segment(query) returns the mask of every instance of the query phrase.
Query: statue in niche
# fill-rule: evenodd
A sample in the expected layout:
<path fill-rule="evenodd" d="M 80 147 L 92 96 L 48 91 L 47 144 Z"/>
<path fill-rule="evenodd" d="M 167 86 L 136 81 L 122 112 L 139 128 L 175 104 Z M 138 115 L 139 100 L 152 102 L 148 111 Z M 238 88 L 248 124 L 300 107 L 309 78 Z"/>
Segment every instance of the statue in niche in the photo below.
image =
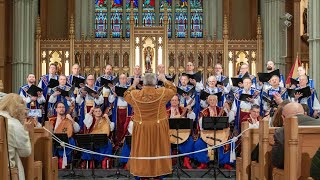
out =
<path fill-rule="evenodd" d="M 78 63 L 80 67 L 81 66 L 81 62 L 80 64 L 81 60 L 81 55 L 78 51 L 75 56 L 75 62 L 77 65 Z"/>
<path fill-rule="evenodd" d="M 144 49 L 145 65 L 145 71 L 148 72 L 152 72 L 152 66 L 151 68 L 152 64 L 154 55 L 154 52 L 153 47 L 152 49 L 149 45 L 148 47 Z"/>
<path fill-rule="evenodd" d="M 201 52 L 198 54 L 198 65 L 199 67 L 203 67 L 203 56 Z"/>
<path fill-rule="evenodd" d="M 184 56 L 181 51 L 180 54 L 178 58 L 179 60 L 179 64 L 181 67 L 185 67 L 184 62 Z"/>
<path fill-rule="evenodd" d="M 85 65 L 86 67 L 90 67 L 90 54 L 88 51 L 85 56 Z"/>
<path fill-rule="evenodd" d="M 125 67 L 129 67 L 129 55 L 126 51 L 123 56 L 123 66 Z"/>
<path fill-rule="evenodd" d="M 303 34 L 307 34 L 308 33 L 307 29 L 308 23 L 308 11 L 307 13 L 308 9 L 306 8 L 304 8 L 303 15 L 303 24 L 304 30 Z"/>
<path fill-rule="evenodd" d="M 173 67 L 174 65 L 174 54 L 171 52 L 169 56 L 169 67 Z"/>
<path fill-rule="evenodd" d="M 104 66 L 108 66 L 106 65 L 110 64 L 109 57 L 109 53 L 105 53 L 104 58 Z"/>
<path fill-rule="evenodd" d="M 188 57 L 188 62 L 190 62 L 194 63 L 194 59 L 193 54 L 191 51 Z"/>
<path fill-rule="evenodd" d="M 209 54 L 208 52 L 208 65 L 209 67 L 212 66 L 213 58 L 211 51 Z"/>
<path fill-rule="evenodd" d="M 97 67 L 101 66 L 100 65 L 100 54 L 96 53 L 95 56 L 94 66 Z"/>
<path fill-rule="evenodd" d="M 114 54 L 114 65 L 115 67 L 119 67 L 119 56 L 117 52 Z"/>
<path fill-rule="evenodd" d="M 222 54 L 223 53 L 219 52 L 217 54 L 217 63 L 223 64 L 222 63 Z"/>

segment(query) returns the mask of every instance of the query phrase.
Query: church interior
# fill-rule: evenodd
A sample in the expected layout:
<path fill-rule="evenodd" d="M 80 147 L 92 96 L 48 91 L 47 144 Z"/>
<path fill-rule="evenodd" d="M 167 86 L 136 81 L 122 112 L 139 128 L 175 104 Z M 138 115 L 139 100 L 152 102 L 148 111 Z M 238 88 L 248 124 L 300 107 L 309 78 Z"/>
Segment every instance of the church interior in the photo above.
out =
<path fill-rule="evenodd" d="M 253 84 L 258 74 L 268 72 L 268 62 L 273 62 L 274 67 L 279 70 L 284 79 L 282 88 L 292 88 L 292 79 L 299 78 L 297 70 L 298 66 L 304 69 L 309 82 L 312 78 L 311 94 L 320 89 L 320 1 L 316 0 L 0 0 L 0 93 L 21 93 L 21 89 L 27 82 L 30 74 L 34 75 L 36 85 L 44 89 L 40 84 L 44 77 L 51 73 L 51 64 L 55 66 L 57 75 L 63 75 L 67 80 L 73 73 L 75 63 L 79 68 L 79 74 L 85 78 L 97 80 L 104 75 L 108 66 L 112 67 L 112 76 L 121 78 L 123 74 L 128 78 L 135 75 L 138 66 L 142 77 L 146 73 L 160 74 L 159 65 L 163 65 L 165 74 L 171 77 L 180 77 L 172 80 L 177 86 L 188 71 L 190 62 L 194 67 L 193 72 L 199 72 L 203 88 L 210 85 L 209 77 L 216 76 L 216 64 L 220 65 L 223 70 L 221 75 L 229 79 L 241 77 L 244 85 L 242 66 L 246 65 Z M 263 88 L 259 100 L 261 119 L 257 129 L 252 129 L 247 122 L 235 126 L 239 131 L 241 143 L 234 143 L 242 152 L 236 152 L 235 162 L 231 165 L 222 167 L 223 171 L 218 177 L 228 179 L 274 179 L 319 178 L 310 174 L 311 159 L 320 146 L 316 139 L 320 137 L 320 127 L 299 128 L 299 118 L 291 117 L 292 121 L 284 126 L 284 135 L 289 141 L 282 144 L 285 148 L 284 165 L 282 169 L 271 166 L 270 144 L 277 129 L 262 119 L 273 111 L 273 106 L 263 115 Z M 52 135 L 36 126 L 28 128 L 33 149 L 30 158 L 22 158 L 26 179 L 33 179 L 37 176 L 41 179 L 58 179 L 72 171 L 60 171 L 60 158 L 52 158 Z M 4 136 L 3 128 L 6 117 L 0 113 L 0 161 L 7 162 L 4 151 L 8 149 L 5 144 L 8 138 Z M 20 170 L 7 171 L 7 164 L 0 166 L 1 179 L 10 179 L 11 174 L 18 176 Z M 199 178 L 211 165 L 203 165 L 200 171 L 187 171 L 194 178 Z M 234 114 L 236 120 L 238 111 L 242 112 L 242 106 L 234 100 L 229 103 L 229 111 L 233 110 L 233 101 L 237 107 Z M 319 110 L 306 102 L 315 118 L 319 118 L 320 105 L 317 99 Z M 252 151 L 258 146 L 258 161 L 251 161 Z M 52 130 L 48 122 L 41 121 L 42 126 Z M 294 93 L 293 98 L 300 104 L 304 103 Z M 115 165 L 107 174 L 118 173 Z M 199 167 L 196 160 L 192 161 L 193 170 Z M 86 169 L 90 169 L 86 174 L 91 174 L 91 165 L 88 160 Z M 50 119 L 47 110 L 51 106 L 46 104 L 45 117 Z M 113 110 L 103 107 L 102 112 L 106 114 Z M 202 109 L 195 113 L 196 119 L 200 118 Z M 102 168 L 97 171 L 99 175 L 106 176 Z M 85 113 L 89 113 L 89 105 L 85 104 Z M 104 102 L 108 97 L 102 89 Z M 183 172 L 177 177 L 188 177 Z M 247 112 L 251 112 L 254 106 L 250 106 Z M 51 96 L 43 98 L 50 102 Z M 76 174 L 82 171 L 76 167 Z M 120 172 L 126 173 L 124 166 Z M 220 108 L 227 108 L 217 103 Z M 232 88 L 236 86 L 232 80 Z M 74 102 L 78 102 L 75 95 Z M 79 123 L 81 131 L 83 125 Z M 241 134 L 241 130 L 248 129 Z M 223 173 L 230 173 L 226 177 Z M 52 107 L 60 104 L 54 103 Z M 92 104 L 97 104 L 96 99 Z M 109 114 L 110 120 L 114 119 Z M 308 170 L 301 168 L 306 166 Z"/>

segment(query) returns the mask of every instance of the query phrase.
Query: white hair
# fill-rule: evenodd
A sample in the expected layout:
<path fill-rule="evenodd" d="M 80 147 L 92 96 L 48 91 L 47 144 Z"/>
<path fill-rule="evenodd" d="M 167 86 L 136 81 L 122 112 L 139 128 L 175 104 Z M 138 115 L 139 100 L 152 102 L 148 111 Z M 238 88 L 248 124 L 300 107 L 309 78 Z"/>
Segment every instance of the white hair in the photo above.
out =
<path fill-rule="evenodd" d="M 152 73 L 145 73 L 144 79 L 143 80 L 143 84 L 146 86 L 155 86 L 157 82 L 156 74 Z"/>

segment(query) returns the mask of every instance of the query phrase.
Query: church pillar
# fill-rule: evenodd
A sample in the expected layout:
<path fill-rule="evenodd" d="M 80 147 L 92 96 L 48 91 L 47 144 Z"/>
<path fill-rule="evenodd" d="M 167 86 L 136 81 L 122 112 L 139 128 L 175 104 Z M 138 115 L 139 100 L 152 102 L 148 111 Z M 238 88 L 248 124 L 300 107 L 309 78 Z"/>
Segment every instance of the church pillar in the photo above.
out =
<path fill-rule="evenodd" d="M 217 39 L 222 39 L 222 35 L 223 19 L 223 1 L 221 0 L 212 0 L 208 1 L 204 1 L 203 3 L 204 17 L 205 26 L 207 34 L 207 37 L 212 38 L 215 33 L 217 37 Z"/>
<path fill-rule="evenodd" d="M 142 15 L 143 11 L 143 2 L 144 1 L 140 0 L 138 2 L 138 24 L 141 28 L 142 27 L 143 17 L 143 13 Z"/>
<path fill-rule="evenodd" d="M 155 0 L 155 26 L 159 26 L 159 22 L 160 18 L 159 19 L 160 5 L 160 1 L 159 0 Z"/>
<path fill-rule="evenodd" d="M 191 39 L 191 5 L 190 0 L 187 0 L 188 4 L 187 9 L 187 24 L 188 22 L 187 31 L 187 36 L 185 37 L 190 37 Z"/>
<path fill-rule="evenodd" d="M 265 65 L 268 60 L 273 60 L 277 68 L 279 68 L 281 73 L 285 74 L 285 65 L 286 51 L 285 44 L 286 40 L 285 36 L 286 30 L 284 26 L 283 19 L 281 19 L 285 12 L 285 0 L 265 0 L 262 4 L 263 26 L 264 51 L 263 66 L 265 71 L 266 66 Z"/>
<path fill-rule="evenodd" d="M 320 1 L 318 0 L 309 0 L 309 5 L 308 10 L 309 8 L 308 17 L 308 22 L 309 40 L 309 47 L 310 67 L 310 73 L 309 73 L 314 80 L 315 88 L 315 89 L 319 91 L 320 89 L 320 75 L 319 77 L 320 65 L 319 61 L 320 59 L 320 22 L 320 10 L 319 12 L 320 6 Z"/>
<path fill-rule="evenodd" d="M 112 33 L 111 28 L 111 4 L 112 6 L 111 1 L 107 1 L 107 27 L 108 25 L 107 30 L 107 38 L 112 38 L 112 34 L 110 33 Z"/>
<path fill-rule="evenodd" d="M 14 15 L 13 22 L 13 27 L 14 31 L 13 38 L 13 51 L 12 74 L 13 79 L 12 90 L 13 92 L 17 92 L 19 87 L 25 83 L 26 83 L 26 78 L 29 73 L 34 73 L 35 56 L 34 54 L 35 50 L 34 45 L 35 41 L 35 26 L 36 16 L 38 12 L 37 4 L 37 0 L 18 0 L 13 2 L 13 11 Z"/>
<path fill-rule="evenodd" d="M 75 0 L 75 13 L 76 13 L 74 17 L 75 17 L 75 33 L 76 39 L 80 39 L 82 34 L 84 35 L 85 39 L 89 39 L 94 31 L 95 8 L 95 1 L 87 0 Z M 108 28 L 109 30 L 109 25 Z"/>
<path fill-rule="evenodd" d="M 122 10 L 123 13 L 122 20 L 122 33 L 121 37 L 124 38 L 126 37 L 126 28 L 128 23 L 129 25 L 129 22 L 127 22 L 127 16 L 126 12 L 127 14 L 126 9 L 126 3 L 124 2 L 122 3 L 123 7 L 122 5 L 123 12 Z M 122 50 L 122 47 L 121 48 Z"/>
<path fill-rule="evenodd" d="M 172 11 L 170 12 L 172 12 L 171 25 L 172 29 L 171 27 L 172 32 L 172 36 L 170 37 L 175 38 L 176 38 L 176 34 L 175 23 L 175 12 L 176 0 L 172 0 L 171 7 Z"/>

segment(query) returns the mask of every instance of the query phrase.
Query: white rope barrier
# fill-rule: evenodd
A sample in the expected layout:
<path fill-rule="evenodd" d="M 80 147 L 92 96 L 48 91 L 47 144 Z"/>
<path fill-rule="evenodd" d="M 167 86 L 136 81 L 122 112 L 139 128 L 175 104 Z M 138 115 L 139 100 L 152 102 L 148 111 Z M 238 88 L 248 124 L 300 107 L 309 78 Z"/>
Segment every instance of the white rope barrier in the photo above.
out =
<path fill-rule="evenodd" d="M 134 159 L 145 160 L 165 159 L 171 158 L 175 158 L 184 156 L 198 153 L 217 148 L 231 143 L 235 143 L 242 135 L 245 132 L 251 128 L 246 129 L 243 131 L 237 136 L 232 138 L 225 142 L 214 146 L 210 146 L 206 148 L 200 150 L 187 153 L 180 154 L 174 155 L 165 156 L 145 157 L 133 157 L 121 156 L 109 154 L 105 154 L 96 152 L 82 148 L 66 143 L 62 141 L 57 137 L 49 130 L 44 127 L 43 127 L 45 130 L 51 134 L 53 139 L 59 143 L 62 147 L 67 148 L 78 151 L 91 154 L 104 156 L 114 158 Z"/>

